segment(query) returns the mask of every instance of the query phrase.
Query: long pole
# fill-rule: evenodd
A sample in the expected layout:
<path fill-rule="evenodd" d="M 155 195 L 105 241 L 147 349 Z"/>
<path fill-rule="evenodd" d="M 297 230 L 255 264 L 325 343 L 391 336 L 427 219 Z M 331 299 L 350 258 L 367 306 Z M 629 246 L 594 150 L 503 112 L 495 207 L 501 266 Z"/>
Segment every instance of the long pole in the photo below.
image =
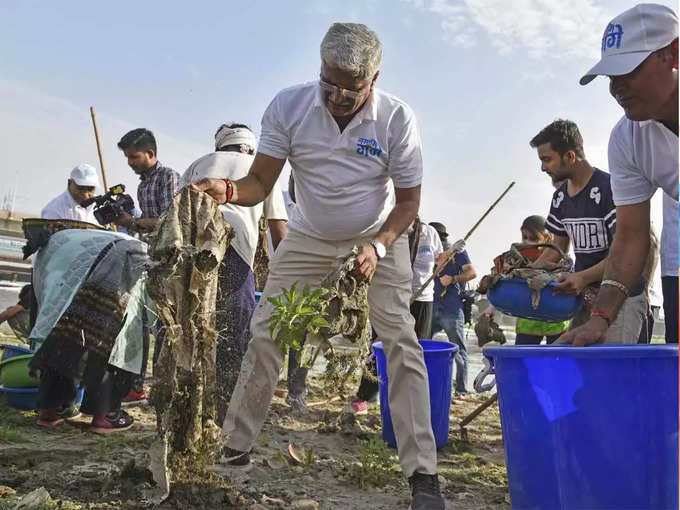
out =
<path fill-rule="evenodd" d="M 104 165 L 99 134 L 97 124 L 95 112 L 94 108 L 91 105 L 90 110 L 96 142 L 96 143 L 102 176 L 102 179 L 104 188 L 104 192 L 108 191 L 108 185 Z M 112 224 L 111 227 L 113 231 L 117 231 L 117 228 L 115 224 Z"/>
<path fill-rule="evenodd" d="M 96 142 L 96 143 L 102 176 L 104 189 L 105 193 L 108 189 L 108 185 L 104 165 L 99 134 L 98 129 L 95 112 L 94 108 L 91 105 L 90 110 L 92 120 Z"/>
<path fill-rule="evenodd" d="M 467 233 L 464 238 L 466 242 L 477 228 L 495 207 L 499 203 L 515 184 L 514 180 L 497 199 L 491 205 L 482 216 Z M 438 277 L 446 266 L 454 257 L 456 252 L 452 251 L 451 255 L 446 259 L 445 263 L 438 267 L 435 271 L 410 299 L 412 304 L 424 291 L 434 278 Z"/>
<path fill-rule="evenodd" d="M 495 402 L 496 402 L 498 398 L 498 394 L 496 393 L 490 397 L 486 400 L 472 412 L 463 419 L 460 424 L 461 429 L 465 428 L 470 422 Z"/>

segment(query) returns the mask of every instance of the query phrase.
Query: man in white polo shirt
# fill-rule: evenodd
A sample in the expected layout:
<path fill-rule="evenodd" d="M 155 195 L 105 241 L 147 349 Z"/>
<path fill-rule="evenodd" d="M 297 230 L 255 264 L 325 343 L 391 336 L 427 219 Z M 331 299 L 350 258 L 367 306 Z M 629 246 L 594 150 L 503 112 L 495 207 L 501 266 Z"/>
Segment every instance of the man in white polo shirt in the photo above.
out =
<path fill-rule="evenodd" d="M 81 221 L 99 225 L 99 223 L 94 215 L 95 203 L 83 208 L 80 204 L 94 196 L 96 187 L 100 185 L 96 170 L 91 166 L 87 164 L 80 164 L 73 169 L 67 182 L 67 190 L 62 193 L 50 201 L 43 209 L 41 213 L 41 218 L 50 219 L 64 219 Z"/>
<path fill-rule="evenodd" d="M 249 208 L 230 203 L 219 206 L 224 218 L 234 229 L 234 237 L 220 267 L 216 319 L 216 328 L 218 332 L 218 342 L 216 355 L 217 381 L 216 399 L 219 423 L 223 421 L 247 347 L 249 336 L 248 326 L 255 308 L 255 279 L 253 268 L 259 236 L 259 219 L 264 213 L 271 236 L 274 250 L 286 234 L 287 215 L 282 193 L 277 183 L 263 202 Z M 232 123 L 220 125 L 215 135 L 215 151 L 203 156 L 191 164 L 180 179 L 180 187 L 208 178 L 215 178 L 237 180 L 246 176 L 253 161 L 257 144 L 255 136 L 247 125 Z"/>
<path fill-rule="evenodd" d="M 404 102 L 375 88 L 382 49 L 376 34 L 362 24 L 333 24 L 321 43 L 321 80 L 289 88 L 278 93 L 264 113 L 259 148 L 248 176 L 237 181 L 206 180 L 195 187 L 212 195 L 220 203 L 255 204 L 267 197 L 288 158 L 295 178 L 296 207 L 288 223 L 288 234 L 274 254 L 266 287 L 251 323 L 252 336 L 224 424 L 227 441 L 221 464 L 226 467 L 247 469 L 250 465 L 249 452 L 266 416 L 282 362 L 282 349 L 271 340 L 268 323 L 272 308 L 267 298 L 294 284 L 316 286 L 356 244 L 359 248 L 358 271 L 371 282 L 369 293 L 370 321 L 384 343 L 388 362 L 390 406 L 402 469 L 410 481 L 413 509 L 444 509 L 437 478 L 436 451 L 431 425 L 428 380 L 422 352 L 415 335 L 413 318 L 408 311 L 412 277 L 405 231 L 418 212 L 422 174 L 421 145 L 414 114 Z"/>
<path fill-rule="evenodd" d="M 580 345 L 602 341 L 609 326 L 615 319 L 632 286 L 640 277 L 649 251 L 650 199 L 659 187 L 664 191 L 664 228 L 661 245 L 662 282 L 666 315 L 666 342 L 678 342 L 678 232 L 677 228 L 678 206 L 678 17 L 672 9 L 658 4 L 639 4 L 616 17 L 606 27 L 602 40 L 601 59 L 580 81 L 583 86 L 600 74 L 610 77 L 610 93 L 623 108 L 625 115 L 612 130 L 609 145 L 609 167 L 614 201 L 617 208 L 617 232 L 610 250 L 605 274 L 589 322 L 563 335 L 558 341 Z"/>

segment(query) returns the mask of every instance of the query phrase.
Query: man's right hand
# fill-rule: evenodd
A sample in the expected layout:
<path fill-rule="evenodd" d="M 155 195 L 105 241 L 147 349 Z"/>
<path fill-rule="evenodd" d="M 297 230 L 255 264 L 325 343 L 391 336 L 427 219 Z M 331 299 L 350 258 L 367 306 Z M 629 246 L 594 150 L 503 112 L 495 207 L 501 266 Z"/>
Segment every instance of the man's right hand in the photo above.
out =
<path fill-rule="evenodd" d="M 196 191 L 205 192 L 215 200 L 219 204 L 225 204 L 227 201 L 227 184 L 223 179 L 211 178 L 205 178 L 191 184 L 191 188 Z"/>
<path fill-rule="evenodd" d="M 440 277 L 440 284 L 441 282 L 442 286 L 447 287 L 452 284 L 454 280 L 452 276 L 448 275 L 445 275 Z"/>

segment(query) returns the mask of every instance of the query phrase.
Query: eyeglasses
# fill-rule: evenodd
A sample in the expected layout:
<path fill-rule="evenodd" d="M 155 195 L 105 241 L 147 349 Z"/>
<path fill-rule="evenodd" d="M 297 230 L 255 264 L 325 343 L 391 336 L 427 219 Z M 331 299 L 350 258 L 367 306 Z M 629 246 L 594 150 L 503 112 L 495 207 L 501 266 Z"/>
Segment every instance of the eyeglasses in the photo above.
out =
<path fill-rule="evenodd" d="M 342 88 L 332 84 L 320 79 L 319 84 L 322 90 L 330 94 L 337 94 L 343 97 L 354 101 L 361 95 L 361 91 L 356 91 Z"/>

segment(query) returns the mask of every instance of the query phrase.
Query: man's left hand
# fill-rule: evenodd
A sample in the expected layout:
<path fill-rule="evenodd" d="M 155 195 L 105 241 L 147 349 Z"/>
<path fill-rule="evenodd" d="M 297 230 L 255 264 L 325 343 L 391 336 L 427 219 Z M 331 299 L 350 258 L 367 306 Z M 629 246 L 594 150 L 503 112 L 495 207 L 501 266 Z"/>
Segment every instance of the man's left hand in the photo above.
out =
<path fill-rule="evenodd" d="M 435 263 L 437 267 L 444 266 L 450 256 L 452 256 L 452 251 L 451 253 L 450 249 L 439 254 L 436 258 Z"/>
<path fill-rule="evenodd" d="M 359 248 L 359 253 L 356 260 L 356 265 L 354 271 L 358 276 L 370 282 L 374 274 L 377 267 L 378 261 L 377 255 L 375 249 L 371 243 L 364 243 Z"/>
<path fill-rule="evenodd" d="M 559 281 L 558 285 L 556 285 L 554 290 L 556 294 L 577 295 L 582 292 L 586 285 L 584 281 L 578 273 L 563 273 Z"/>
<path fill-rule="evenodd" d="M 116 224 L 124 227 L 127 228 L 134 222 L 134 217 L 128 213 L 123 211 L 120 215 L 115 221 Z"/>
<path fill-rule="evenodd" d="M 555 344 L 571 344 L 575 347 L 579 347 L 595 343 L 600 343 L 604 342 L 606 333 L 608 329 L 607 321 L 600 317 L 592 317 L 589 321 L 582 325 L 572 330 L 566 332 L 556 340 Z"/>

